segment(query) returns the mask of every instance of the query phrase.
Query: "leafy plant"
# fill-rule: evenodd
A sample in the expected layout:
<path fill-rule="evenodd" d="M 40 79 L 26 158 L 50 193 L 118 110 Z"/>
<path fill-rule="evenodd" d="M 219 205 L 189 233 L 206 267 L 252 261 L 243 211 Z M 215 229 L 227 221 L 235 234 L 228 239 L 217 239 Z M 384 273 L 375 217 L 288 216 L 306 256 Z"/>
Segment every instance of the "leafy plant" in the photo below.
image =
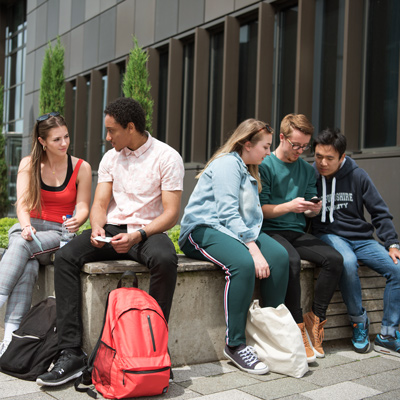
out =
<path fill-rule="evenodd" d="M 57 37 L 57 42 L 53 48 L 50 42 L 46 50 L 42 66 L 42 72 L 40 86 L 40 94 L 39 103 L 40 115 L 54 111 L 58 111 L 60 114 L 64 114 L 65 96 L 64 71 L 64 48 L 61 43 L 59 37 Z"/>
<path fill-rule="evenodd" d="M 146 115 L 146 129 L 151 133 L 153 106 L 154 102 L 150 94 L 151 85 L 149 81 L 149 76 L 147 68 L 148 55 L 146 51 L 139 47 L 137 39 L 133 36 L 134 48 L 130 51 L 129 59 L 123 79 L 123 90 L 124 96 L 132 98 L 139 102 L 144 110 Z"/>
<path fill-rule="evenodd" d="M 7 167 L 5 155 L 5 148 L 6 142 L 5 138 L 1 128 L 0 133 L 0 217 L 7 215 L 9 204 L 10 204 L 8 196 L 8 188 Z M 0 129 L 3 125 L 3 98 L 4 88 L 1 81 L 1 76 L 0 79 Z"/>
<path fill-rule="evenodd" d="M 1 218 L 0 221 L 0 248 L 7 248 L 8 246 L 8 232 L 11 227 L 16 223 L 18 222 L 18 218 Z"/>
<path fill-rule="evenodd" d="M 183 254 L 183 253 L 179 247 L 178 242 L 179 237 L 180 233 L 180 226 L 178 225 L 176 225 L 168 231 L 168 235 L 171 240 L 173 243 L 177 254 Z"/>

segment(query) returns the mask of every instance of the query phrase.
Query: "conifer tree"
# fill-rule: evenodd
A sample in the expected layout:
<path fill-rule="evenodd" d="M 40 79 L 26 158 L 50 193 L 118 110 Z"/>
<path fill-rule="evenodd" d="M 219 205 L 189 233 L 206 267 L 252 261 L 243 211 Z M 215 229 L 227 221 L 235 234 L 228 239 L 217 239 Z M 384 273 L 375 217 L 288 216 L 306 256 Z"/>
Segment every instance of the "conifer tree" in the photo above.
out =
<path fill-rule="evenodd" d="M 6 142 L 4 134 L 2 133 L 3 119 L 3 98 L 4 88 L 1 81 L 1 76 L 0 78 L 0 216 L 1 218 L 6 216 L 8 212 L 8 208 L 10 203 L 8 197 L 7 182 L 8 184 L 7 173 L 7 166 L 5 156 L 5 144 Z"/>
<path fill-rule="evenodd" d="M 133 37 L 134 46 L 130 53 L 128 62 L 123 80 L 123 92 L 125 97 L 129 97 L 134 99 L 140 103 L 146 115 L 146 129 L 151 133 L 153 106 L 153 101 L 150 94 L 151 85 L 149 81 L 149 76 L 147 68 L 148 55 L 146 51 L 139 47 L 136 37 Z"/>
<path fill-rule="evenodd" d="M 60 114 L 64 114 L 65 94 L 64 71 L 64 48 L 61 44 L 59 36 L 56 44 L 53 48 L 50 42 L 46 50 L 42 66 L 42 71 L 40 87 L 39 110 L 40 115 L 54 111 L 58 111 Z"/>

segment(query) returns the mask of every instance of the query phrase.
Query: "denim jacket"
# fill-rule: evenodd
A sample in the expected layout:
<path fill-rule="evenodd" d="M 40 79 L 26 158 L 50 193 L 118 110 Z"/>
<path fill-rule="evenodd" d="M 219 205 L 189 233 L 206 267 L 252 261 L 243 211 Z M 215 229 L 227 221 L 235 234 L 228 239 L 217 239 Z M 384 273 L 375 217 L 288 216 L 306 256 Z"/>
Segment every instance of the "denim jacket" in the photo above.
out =
<path fill-rule="evenodd" d="M 263 217 L 259 198 L 257 181 L 251 176 L 244 162 L 237 152 L 231 152 L 223 155 L 213 161 L 202 174 L 190 198 L 181 221 L 181 231 L 178 245 L 183 246 L 191 232 L 200 225 L 212 227 L 244 243 L 256 240 L 260 233 Z"/>

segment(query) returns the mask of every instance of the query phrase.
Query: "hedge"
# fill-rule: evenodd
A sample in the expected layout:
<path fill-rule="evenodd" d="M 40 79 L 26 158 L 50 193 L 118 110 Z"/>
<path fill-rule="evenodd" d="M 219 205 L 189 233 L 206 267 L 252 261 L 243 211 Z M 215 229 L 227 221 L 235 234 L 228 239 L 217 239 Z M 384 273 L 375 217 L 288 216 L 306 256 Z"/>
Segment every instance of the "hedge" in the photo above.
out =
<path fill-rule="evenodd" d="M 8 231 L 14 224 L 18 222 L 18 218 L 0 218 L 0 248 L 8 248 Z M 177 253 L 183 254 L 178 245 L 178 240 L 180 232 L 180 227 L 181 226 L 177 225 L 168 231 L 168 235 L 171 239 L 175 247 Z M 90 223 L 88 219 L 80 228 L 77 234 L 80 234 L 83 230 L 90 229 Z"/>

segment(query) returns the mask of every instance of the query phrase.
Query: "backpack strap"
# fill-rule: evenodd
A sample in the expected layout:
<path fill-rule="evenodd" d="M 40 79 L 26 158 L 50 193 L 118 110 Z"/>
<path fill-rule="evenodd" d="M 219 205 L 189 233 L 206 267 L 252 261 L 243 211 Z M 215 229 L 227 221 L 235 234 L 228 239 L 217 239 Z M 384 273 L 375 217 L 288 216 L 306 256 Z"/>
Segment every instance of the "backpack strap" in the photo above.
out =
<path fill-rule="evenodd" d="M 100 345 L 106 319 L 110 293 L 108 293 L 104 314 L 102 328 L 95 346 L 90 355 L 88 359 L 87 365 L 83 371 L 81 376 L 76 379 L 74 383 L 75 390 L 79 392 L 86 392 L 91 398 L 97 399 L 97 393 L 87 386 L 82 388 L 78 386 L 81 384 L 88 386 L 92 384 L 92 373 L 94 360 L 98 349 Z"/>
<path fill-rule="evenodd" d="M 95 346 L 88 359 L 87 365 L 83 371 L 81 376 L 76 379 L 74 383 L 75 390 L 79 392 L 86 392 L 91 398 L 97 399 L 97 393 L 89 387 L 80 387 L 79 388 L 80 384 L 88 386 L 92 384 L 92 373 L 94 361 L 99 347 L 100 345 L 105 323 L 109 301 L 110 292 L 108 294 L 104 314 L 102 328 Z M 133 271 L 125 271 L 119 280 L 117 285 L 117 289 L 121 288 L 123 278 L 129 276 L 133 276 L 132 287 L 138 288 L 138 279 L 136 273 Z"/>
<path fill-rule="evenodd" d="M 123 278 L 129 276 L 133 276 L 132 288 L 133 287 L 138 288 L 138 279 L 136 273 L 133 271 L 132 271 L 129 270 L 124 272 L 118 282 L 117 287 L 117 288 L 121 288 L 122 284 L 122 282 Z"/>

